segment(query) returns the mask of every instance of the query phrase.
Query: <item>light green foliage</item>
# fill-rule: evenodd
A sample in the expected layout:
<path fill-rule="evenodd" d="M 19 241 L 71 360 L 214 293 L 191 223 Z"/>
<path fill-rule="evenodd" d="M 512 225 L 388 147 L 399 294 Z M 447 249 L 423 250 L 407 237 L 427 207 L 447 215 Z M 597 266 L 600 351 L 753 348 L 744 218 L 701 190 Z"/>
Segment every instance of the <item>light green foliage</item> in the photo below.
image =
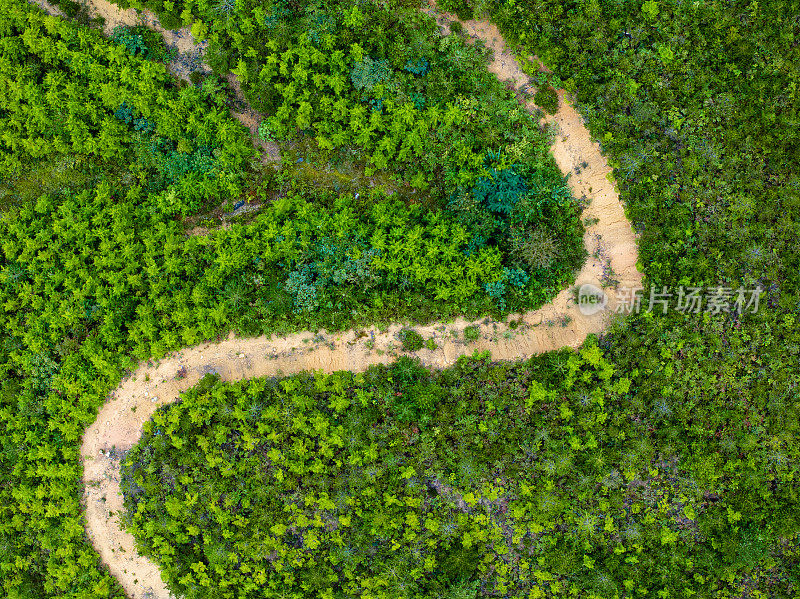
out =
<path fill-rule="evenodd" d="M 215 105 L 220 99 L 211 86 L 168 91 L 163 88 L 170 80 L 164 65 L 130 55 L 120 46 L 108 42 L 96 32 L 83 30 L 71 23 L 47 18 L 7 0 L 2 11 L 7 33 L 0 40 L 6 49 L 8 58 L 0 63 L 0 83 L 5 91 L 0 100 L 0 175 L 17 176 L 33 163 L 52 159 L 60 155 L 84 155 L 108 161 L 121 161 L 135 148 L 140 158 L 127 168 L 149 182 L 148 191 L 161 194 L 157 200 L 164 212 L 186 214 L 195 210 L 210 198 L 222 194 L 236 195 L 241 189 L 241 172 L 246 160 L 254 154 L 242 127 L 230 119 L 228 113 Z M 177 167 L 175 148 L 181 153 L 203 150 L 215 166 L 214 177 L 204 177 L 204 168 Z M 168 147 L 171 163 L 156 164 L 165 154 L 154 146 Z M 20 28 L 20 35 L 9 35 L 14 28 Z"/>
<path fill-rule="evenodd" d="M 691 560 L 691 571 L 669 571 L 668 584 L 699 589 L 715 575 L 717 546 L 738 542 L 748 553 L 733 568 L 766 559 L 775 537 L 748 526 L 739 534 L 744 516 L 731 506 L 702 501 L 712 487 L 695 470 L 682 471 L 686 452 L 675 453 L 630 402 L 631 380 L 619 376 L 593 338 L 581 349 L 514 365 L 493 365 L 484 359 L 461 359 L 456 367 L 442 372 L 429 371 L 405 357 L 390 367 L 373 367 L 365 374 L 305 374 L 285 379 L 258 380 L 224 384 L 209 375 L 180 403 L 158 410 L 122 466 L 128 525 L 151 556 L 163 563 L 170 581 L 189 597 L 199 596 L 197 564 L 205 564 L 210 589 L 233 585 L 236 597 L 271 597 L 265 590 L 371 597 L 373 586 L 385 586 L 394 597 L 487 597 L 503 592 L 514 598 L 555 596 L 560 585 L 570 585 L 588 596 L 611 597 L 632 580 L 649 593 L 660 591 L 670 560 Z M 420 396 L 433 392 L 437 401 L 426 406 Z M 703 535 L 714 526 L 716 543 Z M 289 563 L 297 577 L 282 574 Z"/>
<path fill-rule="evenodd" d="M 485 68 L 485 54 L 456 37 L 440 39 L 434 21 L 403 2 L 354 6 L 349 0 L 338 0 L 322 5 L 313 4 L 300 11 L 279 1 L 269 8 L 236 6 L 237 18 L 213 22 L 208 58 L 220 76 L 231 69 L 237 76 L 251 105 L 269 116 L 270 127 L 278 141 L 313 139 L 314 161 L 323 165 L 356 149 L 364 156 L 366 175 L 388 171 L 413 188 L 426 191 L 435 201 L 445 198 L 459 185 L 471 186 L 483 172 L 484 152 L 525 140 L 529 149 L 522 162 L 538 161 L 551 170 L 555 166 L 547 159 L 548 149 L 534 119 L 518 106 L 516 99 Z M 205 9 L 200 5 L 198 14 L 207 21 Z"/>
<path fill-rule="evenodd" d="M 646 0 L 642 5 L 642 11 L 648 19 L 654 19 L 658 16 L 659 12 L 658 3 L 654 0 Z"/>

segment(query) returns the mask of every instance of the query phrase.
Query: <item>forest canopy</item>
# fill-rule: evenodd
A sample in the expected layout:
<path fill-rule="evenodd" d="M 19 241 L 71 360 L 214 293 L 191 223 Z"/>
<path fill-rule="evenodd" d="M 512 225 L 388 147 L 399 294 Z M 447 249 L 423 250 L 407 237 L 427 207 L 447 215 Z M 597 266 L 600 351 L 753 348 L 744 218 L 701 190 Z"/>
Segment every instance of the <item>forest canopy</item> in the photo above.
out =
<path fill-rule="evenodd" d="M 208 61 L 215 72 L 184 85 L 169 76 L 163 53 L 148 54 L 133 31 L 106 40 L 97 29 L 47 15 L 23 0 L 0 0 L 0 577 L 6 597 L 124 597 L 85 535 L 79 445 L 84 430 L 127 370 L 144 361 L 233 330 L 252 335 L 387 321 L 399 313 L 421 320 L 535 307 L 561 289 L 582 259 L 580 198 L 569 198 L 537 123 L 485 69 L 485 53 L 456 34 L 438 39 L 434 22 L 409 2 L 146 2 L 169 28 L 189 23 L 196 37 L 209 39 Z M 353 553 L 324 554 L 311 584 L 325 592 L 331 571 L 364 572 L 359 561 L 388 555 L 372 542 L 393 520 L 374 523 L 375 514 L 411 516 L 398 564 L 377 562 L 371 580 L 391 581 L 389 568 L 410 563 L 431 575 L 411 577 L 421 592 L 450 592 L 459 597 L 797 597 L 800 580 L 798 484 L 800 216 L 798 97 L 800 22 L 794 2 L 639 0 L 453 0 L 440 5 L 465 17 L 489 15 L 522 57 L 538 54 L 551 73 L 524 61 L 536 86 L 566 87 L 613 168 L 622 200 L 637 232 L 646 293 L 670 285 L 761 287 L 765 293 L 758 313 L 635 313 L 577 353 L 567 350 L 511 365 L 480 358 L 436 373 L 405 361 L 363 376 L 338 374 L 317 384 L 311 375 L 266 382 L 226 386 L 215 383 L 160 413 L 177 415 L 180 426 L 148 445 L 161 425 L 153 424 L 134 456 L 152 470 L 128 475 L 140 505 L 158 514 L 187 497 L 168 494 L 196 483 L 162 484 L 174 459 L 159 443 L 203 438 L 186 420 L 194 402 L 210 401 L 208 431 L 225 431 L 212 456 L 241 455 L 271 467 L 231 431 L 251 432 L 263 416 L 254 412 L 234 424 L 219 404 L 268 407 L 278 394 L 355 435 L 351 456 L 366 456 L 367 422 L 377 422 L 381 445 L 369 464 L 387 468 L 386 493 L 419 506 L 369 499 L 368 518 L 354 519 Z M 208 545 L 187 546 L 205 516 L 243 509 L 242 498 L 202 503 L 192 521 L 168 520 L 141 536 L 168 539 L 149 551 L 181 551 L 169 575 L 188 588 L 202 569 L 222 585 L 223 575 L 208 566 L 237 555 L 220 536 L 236 524 L 208 527 Z M 279 141 L 291 167 L 283 175 L 259 167 L 246 130 L 228 114 L 234 103 L 224 76 L 238 77 L 248 101 L 271 116 L 261 133 Z M 201 236 L 187 236 L 191 222 L 226 201 L 261 198 L 264 216 Z M 452 473 L 475 510 L 432 507 L 426 481 Z M 377 191 L 309 185 L 335 170 L 382 181 Z M 504 516 L 520 524 L 510 542 L 530 555 L 514 563 L 495 509 L 502 490 L 515 495 Z M 359 391 L 377 394 L 365 415 L 328 406 L 331 392 L 355 404 Z M 306 537 L 268 531 L 262 540 L 297 556 Z M 513 246 L 515 227 L 531 232 L 541 226 L 538 252 Z M 382 244 L 416 251 L 409 262 L 368 253 Z M 412 551 L 419 537 L 434 541 L 433 565 Z M 227 486 L 216 474 L 186 463 L 193 476 Z M 563 263 L 544 268 L 555 236 Z M 305 441 L 311 422 L 281 432 Z M 333 482 L 365 485 L 363 471 L 353 477 Z M 461 269 L 476 272 L 468 295 Z M 207 459 L 199 443 L 186 458 Z M 340 294 L 334 287 L 342 276 L 352 285 Z M 446 537 L 444 517 L 453 515 L 456 525 Z"/>

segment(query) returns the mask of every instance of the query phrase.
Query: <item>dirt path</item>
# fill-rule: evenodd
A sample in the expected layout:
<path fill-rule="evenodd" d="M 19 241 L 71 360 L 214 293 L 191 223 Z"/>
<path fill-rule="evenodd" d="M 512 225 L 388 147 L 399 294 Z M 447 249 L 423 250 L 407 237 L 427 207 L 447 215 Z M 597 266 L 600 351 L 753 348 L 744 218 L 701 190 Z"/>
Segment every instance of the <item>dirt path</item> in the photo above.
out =
<path fill-rule="evenodd" d="M 397 333 L 402 327 L 394 324 L 387 330 L 370 329 L 331 334 L 300 333 L 272 340 L 267 338 L 239 339 L 232 336 L 218 344 L 207 343 L 177 352 L 155 364 L 144 364 L 124 380 L 101 409 L 96 420 L 85 432 L 81 453 L 83 460 L 87 533 L 102 559 L 132 598 L 164 599 L 171 597 L 156 565 L 137 552 L 133 537 L 121 528 L 119 517 L 124 505 L 119 485 L 121 457 L 139 440 L 143 425 L 158 407 L 175 400 L 181 392 L 194 385 L 206 372 L 216 372 L 225 380 L 292 374 L 305 370 L 362 372 L 372 364 L 392 362 L 398 353 Z M 576 278 L 576 285 L 590 283 L 599 286 L 609 263 L 622 288 L 640 286 L 642 275 L 636 269 L 637 253 L 636 239 L 609 176 L 611 171 L 578 115 L 560 92 L 561 109 L 547 120 L 559 129 L 551 149 L 562 172 L 573 173 L 568 183 L 575 197 L 585 196 L 591 201 L 583 217 L 598 220 L 587 227 L 584 240 L 590 254 L 597 252 L 598 258 L 589 258 Z M 608 308 L 589 317 L 581 313 L 569 289 L 560 292 L 550 304 L 519 317 L 522 324 L 513 331 L 505 324 L 486 320 L 474 323 L 461 320 L 415 328 L 425 338 L 434 340 L 438 348 L 415 352 L 425 366 L 440 368 L 452 365 L 459 356 L 489 349 L 494 359 L 513 360 L 560 348 L 581 346 L 588 333 L 600 333 L 607 326 L 618 303 L 617 293 L 608 288 Z M 500 79 L 512 79 L 518 88 L 529 81 L 505 47 L 497 29 L 488 22 L 465 21 L 464 30 L 482 39 L 495 50 L 495 59 L 490 68 Z M 463 342 L 463 328 L 476 323 L 482 332 L 479 340 L 470 344 Z M 186 376 L 177 378 L 178 370 L 186 367 Z M 585 163 L 578 174 L 575 169 Z"/>
<path fill-rule="evenodd" d="M 58 16 L 66 19 L 67 18 L 65 14 L 60 8 L 51 4 L 46 0 L 30 0 L 31 3 L 37 5 L 50 15 Z"/>
<path fill-rule="evenodd" d="M 254 145 L 263 151 L 262 158 L 262 163 L 275 162 L 279 162 L 281 159 L 279 148 L 276 142 L 263 140 L 258 134 L 258 129 L 261 122 L 264 118 L 262 114 L 252 109 L 246 101 L 239 80 L 232 72 L 224 77 L 228 82 L 233 90 L 237 98 L 242 104 L 244 108 L 241 112 L 231 109 L 231 114 L 245 126 L 249 129 Z"/>

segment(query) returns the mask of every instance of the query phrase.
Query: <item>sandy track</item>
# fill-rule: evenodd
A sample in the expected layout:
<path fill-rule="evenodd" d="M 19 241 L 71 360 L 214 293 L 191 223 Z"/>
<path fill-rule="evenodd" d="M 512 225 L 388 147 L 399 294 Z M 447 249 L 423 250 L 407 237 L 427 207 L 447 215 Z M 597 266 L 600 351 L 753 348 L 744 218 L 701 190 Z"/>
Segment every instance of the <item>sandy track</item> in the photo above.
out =
<path fill-rule="evenodd" d="M 157 565 L 137 552 L 133 537 L 119 526 L 124 503 L 119 485 L 121 457 L 140 439 L 143 425 L 157 408 L 178 398 L 181 392 L 194 385 L 207 372 L 216 372 L 226 381 L 297 373 L 304 370 L 363 371 L 373 364 L 392 362 L 397 354 L 399 324 L 385 330 L 371 329 L 330 334 L 300 333 L 281 338 L 228 339 L 218 344 L 206 343 L 171 354 L 157 364 L 144 364 L 123 380 L 102 407 L 95 422 L 86 430 L 81 450 L 84 474 L 87 533 L 105 564 L 132 598 L 166 599 L 171 596 L 160 575 Z M 556 349 L 580 346 L 588 334 L 602 332 L 608 325 L 619 300 L 615 291 L 607 289 L 609 300 L 606 310 L 586 317 L 578 309 L 570 289 L 565 289 L 548 305 L 519 317 L 523 324 L 513 331 L 505 324 L 487 320 L 471 323 L 463 319 L 416 328 L 426 339 L 434 338 L 438 349 L 415 352 L 425 366 L 440 368 L 452 365 L 459 356 L 489 349 L 494 359 L 513 360 Z M 584 240 L 590 255 L 600 247 L 601 257 L 607 257 L 621 287 L 639 287 L 643 276 L 637 271 L 637 242 L 609 176 L 611 171 L 578 115 L 560 91 L 561 106 L 558 113 L 546 119 L 558 129 L 551 149 L 561 171 L 573 174 L 568 182 L 575 197 L 585 196 L 591 201 L 583 216 L 599 220 L 587 228 Z M 465 21 L 464 31 L 482 40 L 496 52 L 490 70 L 503 80 L 512 80 L 517 88 L 529 81 L 507 49 L 497 29 L 489 22 Z M 576 284 L 590 283 L 599 286 L 603 276 L 603 261 L 590 257 L 576 277 Z M 453 336 L 472 323 L 480 326 L 481 338 L 470 345 Z M 184 366 L 187 375 L 180 379 L 175 374 Z M 453 16 L 439 14 L 439 19 L 454 20 Z M 577 175 L 575 167 L 587 163 Z"/>
<path fill-rule="evenodd" d="M 30 0 L 31 3 L 37 5 L 50 15 L 58 16 L 66 19 L 67 18 L 65 14 L 61 9 L 56 6 L 51 4 L 46 0 Z"/>

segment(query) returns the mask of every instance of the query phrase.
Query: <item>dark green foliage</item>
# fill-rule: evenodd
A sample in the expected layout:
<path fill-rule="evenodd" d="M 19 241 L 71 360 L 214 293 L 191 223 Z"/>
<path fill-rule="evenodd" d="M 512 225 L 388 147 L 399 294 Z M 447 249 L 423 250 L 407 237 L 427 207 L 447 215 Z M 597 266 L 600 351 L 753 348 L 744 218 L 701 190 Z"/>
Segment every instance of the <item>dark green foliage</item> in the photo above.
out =
<path fill-rule="evenodd" d="M 559 596 L 558 588 L 597 597 L 621 596 L 630 585 L 656 595 L 665 589 L 685 588 L 700 596 L 727 595 L 739 577 L 770 571 L 770 589 L 779 597 L 793 597 L 791 577 L 800 540 L 797 527 L 782 541 L 773 526 L 783 516 L 773 513 L 760 520 L 732 499 L 714 500 L 715 494 L 738 483 L 742 472 L 722 468 L 709 483 L 694 465 L 691 447 L 673 447 L 651 417 L 642 414 L 635 398 L 637 380 L 619 375 L 592 338 L 578 353 L 566 351 L 517 364 L 496 364 L 483 358 L 465 359 L 447 371 L 429 371 L 407 357 L 361 374 L 305 375 L 223 384 L 208 376 L 179 403 L 159 410 L 123 463 L 123 485 L 129 525 L 149 554 L 161 562 L 176 588 L 190 593 L 196 563 L 221 564 L 218 571 L 207 570 L 211 589 L 233 581 L 242 596 L 262 597 L 264 585 L 247 591 L 247 572 L 260 572 L 281 592 L 327 580 L 333 591 L 360 597 L 379 580 L 398 597 L 491 597 L 503 593 L 515 598 Z M 713 415 L 720 406 L 699 404 L 673 424 L 691 439 L 700 431 L 692 422 Z M 271 563 L 302 559 L 302 578 L 286 579 L 266 564 L 267 546 L 276 553 Z M 228 565 L 216 559 L 222 551 L 233 556 Z M 793 476 L 762 473 L 769 481 Z M 166 559 L 163 538 L 175 552 Z M 330 526 L 313 527 L 317 515 Z M 201 529 L 204 543 L 193 541 Z"/>
<path fill-rule="evenodd" d="M 407 351 L 418 351 L 424 346 L 424 339 L 419 333 L 412 329 L 403 329 L 398 334 L 402 344 L 403 349 Z"/>
<path fill-rule="evenodd" d="M 130 27 L 123 25 L 119 25 L 114 28 L 112 36 L 113 41 L 125 47 L 132 56 L 140 56 L 145 59 L 149 60 L 169 62 L 175 55 L 175 51 L 168 51 L 165 46 L 161 35 L 145 26 L 140 26 Z"/>
<path fill-rule="evenodd" d="M 482 551 L 476 547 L 467 548 L 459 544 L 455 544 L 441 559 L 440 568 L 446 580 L 453 585 L 458 585 L 460 581 L 467 581 L 473 578 L 477 572 Z"/>
<path fill-rule="evenodd" d="M 416 60 L 409 60 L 404 67 L 404 71 L 405 70 L 419 76 L 423 76 L 427 73 L 430 68 L 427 58 L 422 57 Z"/>
<path fill-rule="evenodd" d="M 317 293 L 317 289 L 312 265 L 304 264 L 290 273 L 283 287 L 293 300 L 295 313 L 308 312 L 314 312 L 319 308 L 319 303 Z"/>
<path fill-rule="evenodd" d="M 74 18 L 81 10 L 81 4 L 72 0 L 61 0 L 56 3 L 63 10 L 67 17 Z"/>
<path fill-rule="evenodd" d="M 181 15 L 177 11 L 169 12 L 164 11 L 157 13 L 160 23 L 165 30 L 174 30 L 178 29 L 184 25 Z"/>
<path fill-rule="evenodd" d="M 472 19 L 475 17 L 472 0 L 441 0 L 436 4 L 440 9 L 448 12 L 455 13 L 458 18 L 463 21 Z"/>
<path fill-rule="evenodd" d="M 345 286 L 356 286 L 365 291 L 373 289 L 382 279 L 373 266 L 373 259 L 379 255 L 380 251 L 358 238 L 358 233 L 354 231 L 336 231 L 337 237 L 323 237 L 316 242 L 311 250 L 302 254 L 297 260 L 302 262 L 290 275 L 285 286 L 287 290 L 295 299 L 295 312 L 314 311 L 317 307 L 317 293 L 323 294 L 326 288 L 341 288 Z"/>
<path fill-rule="evenodd" d="M 479 204 L 502 218 L 510 216 L 517 201 L 528 192 L 526 181 L 517 171 L 513 165 L 499 171 L 491 167 L 487 177 L 480 177 L 471 191 Z"/>
<path fill-rule="evenodd" d="M 195 85 L 200 85 L 204 80 L 204 74 L 199 71 L 192 71 L 189 76 L 191 83 Z"/>
<path fill-rule="evenodd" d="M 556 91 L 551 85 L 547 85 L 539 88 L 534 95 L 534 102 L 548 113 L 553 114 L 558 111 L 559 103 L 559 99 Z"/>
<path fill-rule="evenodd" d="M 209 45 L 204 57 L 205 61 L 212 70 L 213 74 L 219 76 L 224 75 L 230 71 L 233 67 L 233 53 L 213 41 Z M 269 104 L 270 108 L 273 105 Z"/>
<path fill-rule="evenodd" d="M 264 25 L 269 31 L 274 30 L 281 20 L 291 16 L 292 12 L 288 7 L 289 2 L 286 0 L 273 0 L 270 5 L 269 9 L 264 16 Z"/>
<path fill-rule="evenodd" d="M 530 275 L 525 270 L 518 268 L 512 268 L 504 267 L 502 277 L 495 281 L 485 284 L 484 288 L 489 296 L 494 299 L 499 308 L 504 311 L 507 307 L 506 299 L 506 295 L 509 289 L 514 289 L 518 290 L 525 289 L 530 279 Z"/>
<path fill-rule="evenodd" d="M 555 273 L 560 270 L 571 273 L 580 266 L 585 256 L 582 244 L 583 229 L 579 221 L 580 208 L 558 175 L 543 169 L 532 169 L 518 165 L 500 169 L 491 166 L 486 176 L 480 178 L 470 191 L 460 190 L 452 195 L 447 208 L 472 234 L 466 253 L 471 254 L 488 245 L 501 247 L 506 255 L 503 276 L 485 284 L 484 288 L 500 309 L 505 311 L 507 307 L 506 294 L 510 288 L 516 291 L 511 297 L 519 296 L 517 291 L 533 292 L 544 284 L 560 285 L 562 280 Z M 501 157 L 490 152 L 487 156 L 487 162 L 497 162 Z"/>

